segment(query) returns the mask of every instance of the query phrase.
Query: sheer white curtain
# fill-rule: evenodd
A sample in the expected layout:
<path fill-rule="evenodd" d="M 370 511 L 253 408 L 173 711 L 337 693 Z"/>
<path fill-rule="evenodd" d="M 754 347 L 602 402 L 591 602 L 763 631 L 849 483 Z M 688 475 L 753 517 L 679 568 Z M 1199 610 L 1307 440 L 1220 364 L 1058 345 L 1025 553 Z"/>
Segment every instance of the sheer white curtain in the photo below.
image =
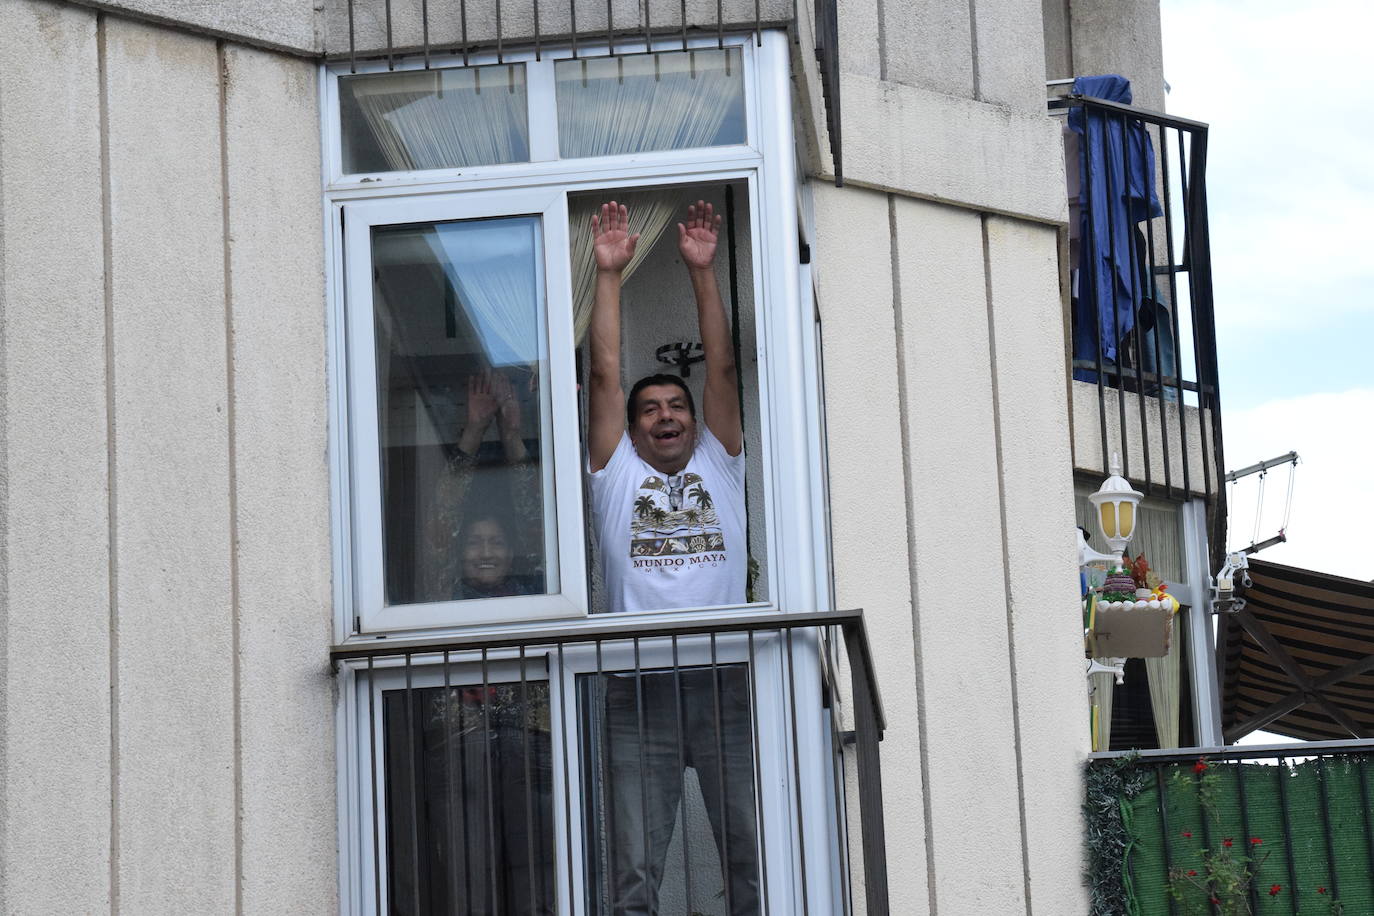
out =
<path fill-rule="evenodd" d="M 1093 737 L 1093 750 L 1105 751 L 1110 749 L 1111 730 L 1115 675 L 1109 672 L 1092 674 L 1089 678 L 1092 689 L 1091 703 L 1098 708 L 1097 729 Z M 1105 664 L 1114 661 L 1113 659 L 1098 659 Z"/>
<path fill-rule="evenodd" d="M 457 294 L 460 304 L 480 338 L 491 366 L 536 364 L 544 353 L 539 325 L 539 299 L 535 217 L 521 217 L 481 221 L 440 224 L 425 236 Z"/>
<path fill-rule="evenodd" d="M 556 67 L 559 144 L 563 158 L 598 156 L 714 145 L 731 110 L 741 110 L 742 82 L 738 50 L 706 50 L 560 61 Z M 745 140 L 742 121 L 737 133 L 723 142 L 742 144 Z"/>
<path fill-rule="evenodd" d="M 683 190 L 670 188 L 635 191 L 611 192 L 592 197 L 570 199 L 569 220 L 576 343 L 581 343 L 589 325 L 595 290 L 595 266 L 590 221 L 603 203 L 612 198 L 628 207 L 631 234 L 640 233 L 634 257 L 622 274 L 627 281 L 643 262 L 668 226 L 684 218 L 688 199 L 696 197 Z"/>
<path fill-rule="evenodd" d="M 526 101 L 523 66 L 514 64 L 493 67 L 402 72 L 353 79 L 347 82 L 391 170 L 418 170 L 520 161 L 528 157 Z"/>
<path fill-rule="evenodd" d="M 1183 628 L 1177 614 L 1175 618 L 1173 638 L 1166 656 L 1145 659 L 1145 663 L 1154 724 L 1159 748 L 1175 748 L 1179 746 L 1180 718 L 1180 692 L 1181 688 L 1180 665 L 1182 653 Z"/>

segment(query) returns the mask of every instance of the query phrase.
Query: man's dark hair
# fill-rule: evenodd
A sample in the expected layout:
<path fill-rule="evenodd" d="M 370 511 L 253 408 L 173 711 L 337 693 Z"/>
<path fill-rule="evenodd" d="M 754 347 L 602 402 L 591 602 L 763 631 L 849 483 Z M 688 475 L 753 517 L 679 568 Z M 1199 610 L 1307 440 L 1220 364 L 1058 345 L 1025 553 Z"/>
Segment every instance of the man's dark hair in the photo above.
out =
<path fill-rule="evenodd" d="M 668 374 L 656 374 L 642 378 L 634 384 L 627 398 L 626 407 L 627 426 L 634 427 L 638 397 L 644 388 L 659 385 L 668 385 L 675 386 L 682 390 L 691 416 L 695 419 L 696 415 L 694 399 L 692 393 L 680 377 Z"/>

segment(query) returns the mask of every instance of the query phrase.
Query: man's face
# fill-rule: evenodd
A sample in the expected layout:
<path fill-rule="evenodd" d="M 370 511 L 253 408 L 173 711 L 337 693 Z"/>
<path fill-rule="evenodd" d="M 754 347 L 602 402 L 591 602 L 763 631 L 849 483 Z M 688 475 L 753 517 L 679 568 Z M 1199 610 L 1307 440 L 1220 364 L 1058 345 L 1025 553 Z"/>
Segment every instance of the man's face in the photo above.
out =
<path fill-rule="evenodd" d="M 668 475 L 678 473 L 685 467 L 691 456 L 696 442 L 696 422 L 691 413 L 685 392 L 676 385 L 647 385 L 637 396 L 630 433 L 632 441 L 640 457 L 657 470 Z"/>

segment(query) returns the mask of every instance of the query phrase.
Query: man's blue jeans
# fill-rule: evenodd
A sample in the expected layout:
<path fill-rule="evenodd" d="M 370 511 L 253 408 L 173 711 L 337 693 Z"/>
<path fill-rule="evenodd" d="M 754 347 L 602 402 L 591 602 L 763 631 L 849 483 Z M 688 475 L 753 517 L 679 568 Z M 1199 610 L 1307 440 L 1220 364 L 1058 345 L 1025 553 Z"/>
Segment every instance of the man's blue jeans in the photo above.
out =
<path fill-rule="evenodd" d="M 609 675 L 606 680 L 606 728 L 609 787 L 610 885 L 613 916 L 649 916 L 660 913 L 659 889 L 683 791 L 684 766 L 695 768 L 722 865 L 727 908 L 731 916 L 754 916 L 759 913 L 759 872 L 753 768 L 753 750 L 748 668 L 733 664 L 710 668 L 682 669 L 676 678 L 670 670 L 634 675 Z"/>

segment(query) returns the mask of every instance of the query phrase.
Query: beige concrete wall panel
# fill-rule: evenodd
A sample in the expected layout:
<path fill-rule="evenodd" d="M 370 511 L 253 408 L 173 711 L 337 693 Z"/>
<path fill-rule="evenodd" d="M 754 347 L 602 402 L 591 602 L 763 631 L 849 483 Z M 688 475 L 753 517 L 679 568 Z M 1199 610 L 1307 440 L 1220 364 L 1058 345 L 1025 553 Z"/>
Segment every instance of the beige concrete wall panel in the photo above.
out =
<path fill-rule="evenodd" d="M 244 912 L 337 913 L 333 697 L 327 650 L 331 637 L 329 474 L 327 462 L 323 256 L 319 211 L 320 150 L 316 67 L 275 54 L 232 47 L 225 50 L 226 155 L 230 248 L 235 506 L 237 560 L 242 788 L 243 908 Z"/>
<path fill-rule="evenodd" d="M 106 24 L 109 143 L 118 580 L 118 848 L 119 906 L 130 913 L 232 912 L 235 898 L 234 717 L 220 132 L 219 69 L 214 41 L 112 18 Z"/>
<path fill-rule="evenodd" d="M 94 15 L 85 10 L 41 2 L 3 0 L 0 5 L 0 260 L 0 650 L 0 908 L 7 913 L 74 913 L 106 911 L 109 906 L 109 617 L 106 408 L 97 51 Z"/>
<path fill-rule="evenodd" d="M 428 0 L 428 36 L 430 48 L 448 50 L 462 47 L 464 40 L 463 22 L 466 14 L 466 40 L 469 45 L 495 45 L 498 34 L 506 47 L 532 44 L 536 35 L 536 0 L 501 0 L 498 33 L 497 0 Z M 716 35 L 718 19 L 727 28 L 752 28 L 757 20 L 765 24 L 789 22 L 793 16 L 791 0 L 761 0 L 757 14 L 754 0 L 724 0 L 718 15 L 716 0 L 686 0 L 687 25 L 693 35 Z M 609 5 L 611 27 L 617 32 L 642 33 L 645 27 L 644 4 L 635 0 L 576 0 L 575 17 L 578 34 L 591 42 L 605 39 Z M 360 55 L 384 51 L 387 45 L 386 5 L 380 0 L 355 0 L 353 12 L 353 43 Z M 393 48 L 423 48 L 425 32 L 420 0 L 393 0 L 390 35 Z M 349 0 L 324 0 L 324 48 L 329 55 L 349 53 Z M 574 8 L 570 0 L 538 0 L 538 33 L 541 38 L 565 40 L 573 28 Z M 680 30 L 683 19 L 682 0 L 653 0 L 648 6 L 648 24 L 654 33 Z"/>
<path fill-rule="evenodd" d="M 863 607 L 889 725 L 882 746 L 886 844 L 893 913 L 914 914 L 928 910 L 926 845 L 909 564 L 901 424 L 894 408 L 899 395 L 886 195 L 813 182 L 816 222 L 816 283 L 823 325 L 834 582 L 839 607 Z"/>
<path fill-rule="evenodd" d="M 1072 76 L 1069 12 L 1070 0 L 1041 0 L 1044 48 L 1045 52 L 1045 80 L 1067 78 Z"/>
<path fill-rule="evenodd" d="M 1073 0 L 1070 6 L 1072 61 L 1072 75 L 1118 74 L 1131 79 L 1135 106 L 1164 111 L 1165 102 L 1160 11 L 1159 0 Z"/>
<path fill-rule="evenodd" d="M 929 775 L 930 836 L 939 910 L 971 913 L 1009 913 L 1024 907 L 1024 890 L 1005 585 L 1001 567 L 1002 542 L 989 337 L 980 216 L 968 211 L 898 198 L 895 208 L 895 245 L 898 252 L 906 382 L 909 398 L 905 411 L 909 432 L 906 473 L 911 485 L 917 616 Z M 977 747 L 977 765 L 966 765 L 968 751 Z"/>
<path fill-rule="evenodd" d="M 1046 112 L 1044 78 L 1045 57 L 1041 0 L 973 0 L 977 52 L 978 96 L 981 100 L 1030 114 L 1043 116 Z"/>
<path fill-rule="evenodd" d="M 1078 581 L 1074 564 L 1074 502 L 1063 364 L 1052 355 L 1062 346 L 1063 321 L 1058 282 L 1058 237 L 1053 228 L 992 216 L 986 224 L 1002 461 L 1002 483 L 1016 674 L 1021 770 L 1024 775 L 1026 849 L 1033 912 L 1045 913 L 1086 913 L 1087 901 L 1082 885 L 1081 768 L 1089 747 Z"/>
<path fill-rule="evenodd" d="M 894 82 L 921 87 L 931 91 L 963 98 L 972 98 L 974 94 L 974 67 L 969 5 L 965 3 L 950 3 L 943 0 L 904 0 L 904 2 L 886 2 L 881 5 L 884 39 L 885 78 Z M 850 69 L 847 46 L 841 56 L 842 65 Z M 873 17 L 871 8 L 866 15 Z"/>
<path fill-rule="evenodd" d="M 153 21 L 193 29 L 228 38 L 240 38 L 251 43 L 263 44 L 308 55 L 320 53 L 318 0 L 76 0 Z M 357 0 L 361 5 L 371 0 Z"/>
<path fill-rule="evenodd" d="M 837 0 L 836 14 L 840 43 L 839 64 L 846 71 L 876 79 L 883 78 L 883 32 L 882 23 L 877 13 L 880 7 L 869 0 L 850 1 Z"/>
<path fill-rule="evenodd" d="M 1070 394 L 1073 414 L 1073 466 L 1081 471 L 1104 476 L 1110 471 L 1103 463 L 1103 413 L 1105 417 L 1108 466 L 1114 452 L 1121 456 L 1127 476 L 1135 480 L 1150 479 L 1162 488 L 1166 481 L 1174 488 L 1184 489 L 1184 464 L 1186 460 L 1188 492 L 1201 497 L 1209 483 L 1212 492 L 1217 492 L 1218 472 L 1213 459 L 1210 410 L 1200 410 L 1196 407 L 1148 396 L 1144 400 L 1144 419 L 1142 431 L 1142 404 L 1138 394 L 1104 386 L 1102 400 L 1106 411 L 1099 410 L 1098 386 L 1094 383 L 1073 381 Z"/>
<path fill-rule="evenodd" d="M 1056 223 L 1067 221 L 1067 204 L 1063 179 L 1063 156 L 1060 126 L 1044 115 L 1027 113 L 846 73 L 841 88 L 844 110 L 845 181 L 935 201 Z"/>

